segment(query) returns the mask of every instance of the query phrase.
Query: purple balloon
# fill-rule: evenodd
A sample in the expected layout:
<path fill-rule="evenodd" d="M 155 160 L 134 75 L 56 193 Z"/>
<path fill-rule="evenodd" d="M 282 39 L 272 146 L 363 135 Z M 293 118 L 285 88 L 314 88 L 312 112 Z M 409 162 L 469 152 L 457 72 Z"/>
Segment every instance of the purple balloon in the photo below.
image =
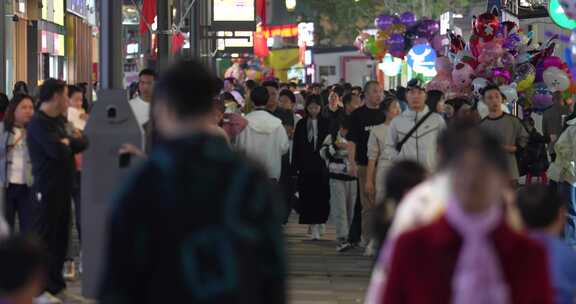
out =
<path fill-rule="evenodd" d="M 397 51 L 405 49 L 404 48 L 404 43 L 405 41 L 403 35 L 399 34 L 392 34 L 388 40 L 387 39 L 387 43 L 389 50 L 393 50 Z"/>
<path fill-rule="evenodd" d="M 416 22 L 416 15 L 412 12 L 405 12 L 400 15 L 400 22 L 406 26 L 407 27 L 409 27 L 415 24 Z"/>
<path fill-rule="evenodd" d="M 392 25 L 394 24 L 394 20 L 393 16 L 382 14 L 383 15 L 379 15 L 375 20 L 375 26 L 382 30 L 386 30 L 387 29 Z"/>
<path fill-rule="evenodd" d="M 428 20 L 430 21 L 426 21 L 426 36 L 431 37 L 439 31 L 440 27 L 440 25 L 438 21 L 432 20 Z"/>

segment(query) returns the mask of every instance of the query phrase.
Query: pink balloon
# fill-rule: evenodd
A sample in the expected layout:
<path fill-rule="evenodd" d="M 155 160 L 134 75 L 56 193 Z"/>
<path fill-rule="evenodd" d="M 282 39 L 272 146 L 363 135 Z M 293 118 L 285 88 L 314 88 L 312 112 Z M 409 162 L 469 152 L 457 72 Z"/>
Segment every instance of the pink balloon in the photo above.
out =
<path fill-rule="evenodd" d="M 438 75 L 447 76 L 449 76 L 451 72 L 452 68 L 452 63 L 451 63 L 449 58 L 445 56 L 441 56 L 436 58 L 435 64 L 435 68 Z"/>
<path fill-rule="evenodd" d="M 515 63 L 515 58 L 512 54 L 508 52 L 504 52 L 504 53 L 501 58 L 501 60 L 502 64 L 506 67 L 513 67 Z"/>
<path fill-rule="evenodd" d="M 481 63 L 476 67 L 475 72 L 476 76 L 478 77 L 485 78 L 487 79 L 491 77 L 491 67 L 489 64 L 483 63 Z"/>
<path fill-rule="evenodd" d="M 441 35 L 437 33 L 438 34 L 435 34 L 431 42 L 432 46 L 437 53 L 438 54 L 442 54 L 444 46 L 443 45 L 443 41 L 448 39 L 446 35 Z"/>
<path fill-rule="evenodd" d="M 464 63 L 460 63 L 455 66 L 453 71 L 452 72 L 452 84 L 453 84 L 455 88 L 460 88 L 469 86 L 471 84 L 474 74 L 474 69 L 469 65 Z"/>
<path fill-rule="evenodd" d="M 450 78 L 444 76 L 438 75 L 437 75 L 426 85 L 426 89 L 427 91 L 436 90 L 440 91 L 444 93 L 448 92 L 449 88 L 450 88 L 451 82 Z"/>
<path fill-rule="evenodd" d="M 480 54 L 477 60 L 481 63 L 492 63 L 496 61 L 503 53 L 503 49 L 501 45 L 495 42 L 490 42 L 483 44 L 480 48 Z"/>

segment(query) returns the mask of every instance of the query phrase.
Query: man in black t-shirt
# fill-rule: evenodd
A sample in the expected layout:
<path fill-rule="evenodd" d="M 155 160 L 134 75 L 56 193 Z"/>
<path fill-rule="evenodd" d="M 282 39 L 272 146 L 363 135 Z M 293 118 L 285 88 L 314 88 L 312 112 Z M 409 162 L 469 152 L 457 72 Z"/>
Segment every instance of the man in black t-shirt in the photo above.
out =
<path fill-rule="evenodd" d="M 360 192 L 360 199 L 362 207 L 362 239 L 366 246 L 365 255 L 371 256 L 375 254 L 375 246 L 366 243 L 372 239 L 372 220 L 375 209 L 375 203 L 371 197 L 366 193 L 366 167 L 368 162 L 367 153 L 367 145 L 371 129 L 380 124 L 384 123 L 386 116 L 379 108 L 382 101 L 383 91 L 378 82 L 371 81 L 366 84 L 364 89 L 365 95 L 365 104 L 353 112 L 350 117 L 350 129 L 346 139 L 349 141 L 349 150 L 350 174 L 358 177 Z"/>

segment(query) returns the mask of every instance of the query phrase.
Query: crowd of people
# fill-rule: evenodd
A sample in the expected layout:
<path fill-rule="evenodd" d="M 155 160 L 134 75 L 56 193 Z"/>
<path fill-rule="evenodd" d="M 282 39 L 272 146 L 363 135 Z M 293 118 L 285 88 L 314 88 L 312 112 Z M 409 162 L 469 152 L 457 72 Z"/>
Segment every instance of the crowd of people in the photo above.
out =
<path fill-rule="evenodd" d="M 196 303 L 286 303 L 286 261 L 282 227 L 295 215 L 299 224 L 307 225 L 311 240 L 324 239 L 327 222 L 336 226 L 335 251 L 342 252 L 358 247 L 376 262 L 365 303 L 573 303 L 576 298 L 576 111 L 569 109 L 571 103 L 558 94 L 555 106 L 544 113 L 544 131 L 541 135 L 529 118 L 522 120 L 503 111 L 505 97 L 497 86 L 487 85 L 477 97 L 448 99 L 441 91 L 428 90 L 421 79 L 413 79 L 404 87 L 385 91 L 376 80 L 359 87 L 343 82 L 326 87 L 317 83 L 306 86 L 269 79 L 260 83 L 250 80 L 240 84 L 233 77 L 220 80 L 199 62 L 189 60 L 173 65 L 159 75 L 148 69 L 142 71 L 129 103 L 144 138 L 141 148 L 128 143 L 119 150 L 146 159 L 115 196 L 108 224 L 109 239 L 99 299 L 103 303 L 191 302 Z M 88 117 L 83 90 L 49 78 L 40 88 L 38 98 L 19 92 L 7 104 L 0 135 L 0 175 L 5 203 L 0 218 L 0 235 L 14 235 L 0 243 L 0 269 L 24 268 L 17 277 L 0 270 L 0 299 L 13 303 L 40 295 L 36 303 L 59 303 L 66 286 L 63 274 L 73 217 L 79 230 L 81 154 L 89 144 L 81 129 Z M 521 176 L 543 177 L 538 184 L 522 183 Z M 482 119 L 478 107 L 485 107 L 488 113 Z"/>

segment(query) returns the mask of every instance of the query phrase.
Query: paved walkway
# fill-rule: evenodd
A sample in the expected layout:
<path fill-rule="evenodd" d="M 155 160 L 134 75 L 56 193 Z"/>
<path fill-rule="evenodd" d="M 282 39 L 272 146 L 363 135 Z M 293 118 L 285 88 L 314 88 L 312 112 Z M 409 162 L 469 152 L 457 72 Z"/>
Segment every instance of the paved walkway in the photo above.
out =
<path fill-rule="evenodd" d="M 289 263 L 289 279 L 288 304 L 350 304 L 363 303 L 366 288 L 368 284 L 372 264 L 371 259 L 363 257 L 361 249 L 352 249 L 344 253 L 337 253 L 335 249 L 336 245 L 335 238 L 335 230 L 333 226 L 327 225 L 326 233 L 323 240 L 315 241 L 310 240 L 307 234 L 307 226 L 296 224 L 294 216 L 285 230 Z M 69 291 L 74 294 L 81 294 L 80 280 L 69 283 Z M 65 303 L 75 304 L 94 303 L 89 301 L 70 301 Z"/>
<path fill-rule="evenodd" d="M 362 303 L 368 283 L 372 264 L 371 259 L 362 256 L 362 249 L 353 249 L 343 253 L 336 252 L 335 232 L 333 226 L 327 225 L 325 240 L 315 241 L 309 240 L 307 233 L 307 226 L 290 223 L 286 229 L 287 247 L 289 262 L 289 284 L 288 303 L 295 304 L 343 304 Z"/>

